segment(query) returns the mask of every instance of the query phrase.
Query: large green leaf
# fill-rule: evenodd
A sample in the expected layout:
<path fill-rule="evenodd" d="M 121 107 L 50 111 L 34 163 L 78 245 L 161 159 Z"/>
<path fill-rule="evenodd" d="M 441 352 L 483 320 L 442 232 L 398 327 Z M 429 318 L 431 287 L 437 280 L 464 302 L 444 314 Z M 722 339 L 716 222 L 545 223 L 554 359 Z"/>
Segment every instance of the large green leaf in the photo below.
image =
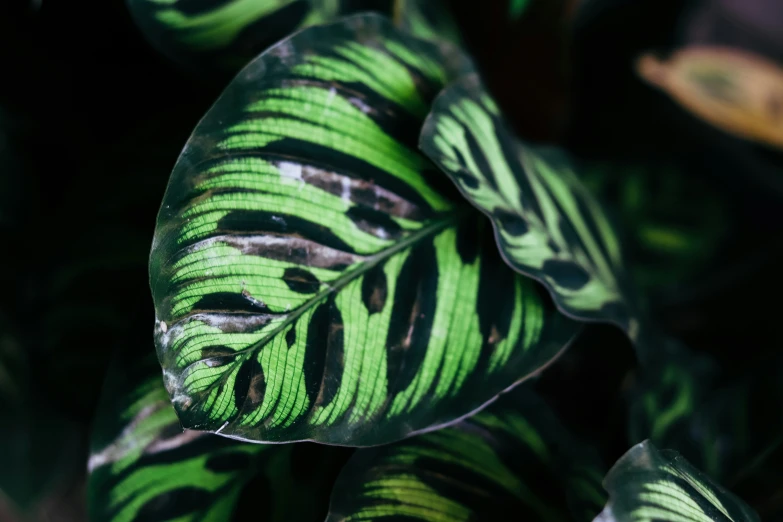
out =
<path fill-rule="evenodd" d="M 236 71 L 258 54 L 279 40 L 304 27 L 333 21 L 341 16 L 360 11 L 377 11 L 395 18 L 400 25 L 420 37 L 442 37 L 456 41 L 458 33 L 448 10 L 441 0 L 165 0 L 127 0 L 129 8 L 143 34 L 155 47 L 175 61 L 199 70 L 212 69 Z"/>
<path fill-rule="evenodd" d="M 398 32 L 383 16 L 363 15 L 301 32 L 262 55 L 241 72 L 199 124 L 174 168 L 158 219 L 150 262 L 150 276 L 157 317 L 155 337 L 169 392 L 184 426 L 254 441 L 312 440 L 343 445 L 371 445 L 392 441 L 457 420 L 492 400 L 496 395 L 542 369 L 559 354 L 579 326 L 559 314 L 534 282 L 509 270 L 498 255 L 489 226 L 416 149 L 418 132 L 435 94 L 452 74 L 467 67 L 462 58 L 444 49 Z"/>
<path fill-rule="evenodd" d="M 609 321 L 618 325 L 636 339 L 638 328 L 638 309 L 629 287 L 617 237 L 601 207 L 577 177 L 566 154 L 555 148 L 536 147 L 517 140 L 504 121 L 496 105 L 475 75 L 469 75 L 450 85 L 436 100 L 422 131 L 420 147 L 454 182 L 465 197 L 475 206 L 491 218 L 499 246 L 507 263 L 517 270 L 536 278 L 548 287 L 561 310 L 579 319 Z"/>
<path fill-rule="evenodd" d="M 309 462 L 308 478 L 293 477 L 292 455 L 306 445 L 270 446 L 244 443 L 201 432 L 183 431 L 163 385 L 159 366 L 153 353 L 140 358 L 136 350 L 122 353 L 110 371 L 99 408 L 92 438 L 89 463 L 88 504 L 91 521 L 229 521 L 237 512 L 237 505 L 243 491 L 252 498 L 254 519 L 269 521 L 297 520 L 308 521 L 322 520 L 326 510 L 329 464 L 337 455 L 337 448 L 320 447 L 322 452 Z M 294 491 L 308 495 L 308 502 L 303 503 L 291 496 Z"/>
<path fill-rule="evenodd" d="M 758 516 L 741 500 L 730 492 L 713 482 L 676 452 L 671 450 L 658 450 L 647 440 L 631 448 L 615 465 L 609 472 L 604 482 L 605 487 L 609 493 L 610 500 L 603 512 L 596 518 L 596 522 L 746 522 L 759 521 Z"/>
<path fill-rule="evenodd" d="M 533 520 L 549 521 L 590 520 L 600 511 L 607 498 L 601 489 L 602 470 L 599 459 L 570 436 L 545 403 L 526 389 L 520 389 L 504 397 L 487 409 L 449 428 L 385 446 L 357 450 L 342 472 L 333 490 L 328 522 L 378 520 L 412 521 Z"/>

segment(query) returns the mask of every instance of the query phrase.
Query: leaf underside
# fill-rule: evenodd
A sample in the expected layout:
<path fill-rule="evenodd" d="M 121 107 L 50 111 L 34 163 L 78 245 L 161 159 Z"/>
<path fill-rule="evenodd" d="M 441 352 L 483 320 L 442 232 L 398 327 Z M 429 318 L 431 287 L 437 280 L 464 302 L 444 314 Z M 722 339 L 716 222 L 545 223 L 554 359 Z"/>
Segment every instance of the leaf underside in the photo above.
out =
<path fill-rule="evenodd" d="M 527 389 L 518 389 L 474 416 L 448 428 L 386 446 L 357 450 L 342 472 L 333 490 L 328 522 L 383 520 L 408 521 L 542 520 L 550 521 L 591 520 L 600 511 L 606 499 L 601 487 L 602 468 L 591 453 L 572 439 L 545 404 Z"/>
<path fill-rule="evenodd" d="M 612 227 L 600 206 L 576 175 L 565 153 L 557 149 L 531 146 L 517 140 L 503 120 L 495 103 L 487 93 L 475 74 L 452 83 L 436 100 L 421 134 L 420 147 L 453 181 L 465 197 L 492 220 L 497 240 L 506 262 L 516 270 L 539 280 L 551 291 L 554 300 L 562 311 L 578 319 L 608 321 L 617 324 L 633 337 L 638 326 L 633 311 L 637 308 L 630 298 L 618 240 Z"/>
<path fill-rule="evenodd" d="M 605 478 L 604 485 L 610 496 L 610 502 L 596 521 L 609 522 L 613 521 L 622 522 L 758 522 L 759 518 L 742 500 L 709 479 L 706 475 L 695 468 L 676 452 L 671 450 L 658 450 L 648 440 L 633 447 L 618 461 Z"/>
<path fill-rule="evenodd" d="M 449 78 L 469 67 L 465 60 L 447 49 L 404 35 L 379 15 L 360 15 L 332 25 L 310 28 L 286 40 L 252 62 L 237 77 L 197 127 L 173 171 L 158 220 L 149 268 L 157 317 L 155 337 L 168 388 L 184 426 L 253 441 L 311 441 L 356 446 L 386 443 L 457 420 L 542 368 L 560 353 L 579 326 L 558 313 L 535 283 L 507 268 L 499 256 L 486 220 L 461 200 L 449 182 L 416 149 L 417 135 L 433 97 Z"/>

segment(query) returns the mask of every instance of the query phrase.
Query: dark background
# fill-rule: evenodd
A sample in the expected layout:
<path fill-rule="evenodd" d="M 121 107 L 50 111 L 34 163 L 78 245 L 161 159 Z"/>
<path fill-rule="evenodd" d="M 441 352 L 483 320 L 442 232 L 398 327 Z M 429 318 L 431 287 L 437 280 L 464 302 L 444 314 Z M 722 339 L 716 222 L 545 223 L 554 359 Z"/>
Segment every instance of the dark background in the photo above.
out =
<path fill-rule="evenodd" d="M 84 474 L 88 432 L 108 364 L 116 347 L 135 332 L 147 329 L 152 350 L 152 315 L 146 265 L 155 218 L 170 171 L 191 131 L 224 86 L 224 79 L 198 77 L 181 71 L 144 41 L 121 0 L 20 2 L 5 0 L 0 8 L 0 316 L 0 356 L 8 360 L 24 390 L 0 417 L 0 481 L 11 491 L 38 504 L 36 520 L 83 520 Z M 690 41 L 722 42 L 752 50 L 779 61 L 783 58 L 783 11 L 775 0 L 746 0 L 750 23 L 726 24 L 712 12 L 726 2 L 687 2 L 679 0 L 585 0 L 576 19 L 574 1 L 535 1 L 519 22 L 508 22 L 506 2 L 461 0 L 453 3 L 469 44 L 507 115 L 524 138 L 564 143 L 581 156 L 599 158 L 643 158 L 672 153 L 732 194 L 741 219 L 735 244 L 717 264 L 715 284 L 656 311 L 666 328 L 698 351 L 711 353 L 724 363 L 726 381 L 779 352 L 778 305 L 783 285 L 779 276 L 781 154 L 731 137 L 697 120 L 636 78 L 630 66 L 635 55 L 652 48 L 666 50 Z M 566 420 L 584 435 L 602 439 L 605 458 L 613 461 L 626 449 L 623 408 L 618 395 L 634 362 L 627 340 L 612 328 L 595 326 L 541 384 Z M 0 501 L 0 521 L 12 520 Z"/>

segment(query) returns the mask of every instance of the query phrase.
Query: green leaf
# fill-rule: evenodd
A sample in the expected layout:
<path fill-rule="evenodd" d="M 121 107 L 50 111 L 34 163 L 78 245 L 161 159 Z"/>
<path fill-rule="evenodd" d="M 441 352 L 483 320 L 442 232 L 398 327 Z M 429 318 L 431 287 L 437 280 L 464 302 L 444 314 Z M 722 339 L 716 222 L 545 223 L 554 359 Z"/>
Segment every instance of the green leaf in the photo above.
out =
<path fill-rule="evenodd" d="M 155 339 L 167 386 L 182 423 L 187 427 L 254 441 L 312 440 L 341 445 L 371 445 L 389 442 L 457 420 L 481 407 L 501 392 L 539 371 L 562 351 L 579 326 L 557 313 L 534 282 L 516 274 L 502 263 L 485 219 L 468 206 L 416 148 L 418 131 L 436 92 L 464 62 L 438 46 L 404 35 L 379 15 L 364 15 L 303 31 L 259 57 L 240 73 L 197 127 L 173 171 L 157 223 L 149 272 L 157 316 Z"/>
<path fill-rule="evenodd" d="M 341 16 L 362 11 L 378 11 L 390 17 L 393 13 L 402 27 L 420 37 L 445 38 L 457 42 L 458 36 L 457 27 L 442 0 L 308 0 L 127 0 L 129 9 L 143 34 L 158 50 L 177 62 L 195 69 L 208 69 L 236 71 L 258 54 L 281 39 L 300 29 L 317 24 L 332 22 Z"/>
<path fill-rule="evenodd" d="M 631 448 L 613 467 L 603 483 L 609 494 L 610 500 L 603 512 L 596 518 L 596 522 L 654 522 L 745 522 L 760 521 L 756 513 L 740 499 L 711 480 L 673 450 L 658 450 L 648 440 Z"/>
<path fill-rule="evenodd" d="M 530 0 L 510 0 L 509 15 L 512 20 L 516 20 L 520 18 L 524 12 L 528 7 L 530 3 Z"/>
<path fill-rule="evenodd" d="M 545 403 L 527 389 L 519 389 L 504 397 L 487 409 L 449 428 L 385 446 L 357 450 L 342 472 L 333 490 L 328 522 L 375 520 L 467 521 L 472 520 L 508 520 L 512 513 L 515 520 L 539 520 L 543 521 L 590 520 L 600 511 L 607 498 L 601 489 L 602 468 L 599 460 L 568 433 Z"/>
<path fill-rule="evenodd" d="M 436 100 L 422 131 L 420 147 L 454 182 L 465 197 L 492 220 L 497 240 L 506 262 L 516 270 L 539 280 L 550 290 L 556 303 L 563 312 L 578 319 L 608 321 L 622 327 L 634 340 L 638 329 L 637 307 L 630 291 L 617 237 L 602 209 L 576 175 L 566 153 L 554 148 L 535 147 L 517 140 L 502 118 L 496 105 L 474 74 L 451 84 Z"/>
<path fill-rule="evenodd" d="M 657 159 L 635 162 L 609 162 L 581 161 L 577 172 L 584 184 L 604 206 L 614 212 L 615 222 L 622 234 L 624 252 L 628 258 L 629 271 L 636 288 L 645 295 L 673 294 L 701 276 L 728 236 L 731 226 L 732 210 L 726 197 L 715 187 L 713 182 L 683 168 L 674 162 Z"/>
<path fill-rule="evenodd" d="M 447 41 L 458 45 L 462 43 L 461 32 L 448 4 L 445 0 L 394 0 L 394 8 L 396 25 L 417 37 L 434 41 L 439 40 Z"/>
<path fill-rule="evenodd" d="M 338 449 L 320 446 L 322 453 L 310 456 L 307 480 L 293 477 L 292 455 L 306 445 L 271 446 L 243 443 L 201 432 L 182 430 L 162 382 L 159 366 L 153 352 L 140 359 L 136 353 L 124 353 L 116 360 L 107 380 L 92 437 L 89 463 L 88 502 L 90 520 L 94 522 L 108 521 L 115 522 L 138 520 L 183 521 L 230 521 L 243 492 L 259 503 L 254 505 L 253 512 L 257 519 L 281 522 L 285 520 L 310 521 L 322 520 L 328 503 L 321 491 L 329 489 L 328 471 L 335 458 L 339 459 Z M 308 492 L 308 502 L 303 503 L 291 497 L 291 491 Z"/>
<path fill-rule="evenodd" d="M 738 475 L 747 475 L 753 459 L 775 445 L 783 433 L 783 396 L 775 388 L 780 379 L 783 367 L 783 358 L 763 359 L 755 366 L 730 380 L 713 360 L 703 355 L 692 354 L 682 348 L 668 351 L 670 357 L 644 369 L 633 388 L 630 399 L 629 430 L 631 443 L 648 439 L 658 446 L 675 448 L 691 462 L 716 480 L 735 480 Z"/>

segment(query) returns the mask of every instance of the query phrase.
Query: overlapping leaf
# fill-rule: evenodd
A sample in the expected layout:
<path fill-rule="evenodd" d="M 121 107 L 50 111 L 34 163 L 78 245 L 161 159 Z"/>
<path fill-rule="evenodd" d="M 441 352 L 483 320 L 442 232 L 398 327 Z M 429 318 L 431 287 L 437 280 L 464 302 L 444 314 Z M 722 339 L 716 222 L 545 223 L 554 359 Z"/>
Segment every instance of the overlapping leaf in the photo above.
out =
<path fill-rule="evenodd" d="M 456 27 L 442 0 L 195 0 L 127 0 L 129 8 L 142 32 L 159 50 L 174 60 L 194 68 L 236 71 L 258 54 L 279 40 L 304 27 L 333 21 L 341 16 L 361 11 L 376 11 L 391 16 L 403 27 L 419 37 L 457 39 Z"/>
<path fill-rule="evenodd" d="M 512 20 L 519 19 L 530 4 L 531 0 L 509 0 L 509 15 Z"/>
<path fill-rule="evenodd" d="M 294 520 L 322 520 L 326 505 L 325 494 L 320 492 L 329 488 L 330 482 L 318 483 L 328 475 L 329 463 L 337 449 L 323 447 L 325 460 L 312 461 L 307 480 L 294 480 L 291 454 L 299 449 L 292 446 L 267 446 L 243 443 L 201 432 L 183 431 L 163 386 L 159 367 L 153 353 L 148 357 L 137 359 L 125 352 L 111 371 L 98 413 L 98 420 L 93 435 L 89 469 L 88 498 L 91 521 L 227 521 L 233 519 L 241 493 L 264 502 L 255 503 L 252 509 L 256 518 L 273 521 Z M 290 496 L 293 490 L 309 493 L 309 501 L 303 504 Z"/>
<path fill-rule="evenodd" d="M 594 520 L 602 522 L 654 522 L 750 522 L 759 520 L 758 516 L 742 500 L 712 481 L 704 474 L 695 468 L 676 452 L 671 450 L 657 450 L 650 442 L 643 442 L 630 449 L 615 465 L 607 475 L 604 484 L 610 496 L 610 500 L 603 512 Z"/>
<path fill-rule="evenodd" d="M 630 403 L 630 441 L 636 443 L 648 438 L 655 445 L 675 448 L 691 462 L 716 480 L 737 480 L 739 475 L 750 475 L 749 469 L 762 463 L 754 460 L 763 457 L 769 448 L 774 448 L 783 433 L 783 395 L 776 393 L 775 385 L 779 380 L 783 366 L 783 358 L 779 357 L 763 361 L 729 382 L 719 373 L 717 363 L 702 355 L 691 354 L 681 349 L 669 351 L 670 357 L 656 365 L 646 368 L 634 387 Z"/>
<path fill-rule="evenodd" d="M 175 166 L 158 220 L 149 269 L 157 316 L 155 337 L 169 392 L 184 426 L 257 441 L 315 440 L 334 444 L 371 445 L 391 441 L 459 419 L 540 369 L 559 354 L 578 326 L 558 313 L 534 282 L 509 270 L 498 255 L 489 226 L 416 149 L 416 139 L 431 100 L 451 75 L 467 67 L 463 59 L 440 47 L 406 36 L 378 15 L 363 15 L 301 32 L 265 53 L 242 71 L 200 123 Z"/>
<path fill-rule="evenodd" d="M 328 522 L 374 520 L 464 521 L 473 520 L 592 520 L 606 501 L 600 485 L 602 470 L 598 459 L 571 437 L 544 403 L 527 389 L 520 389 L 504 397 L 487 409 L 451 427 L 390 445 L 357 450 L 339 477 L 333 491 Z"/>
<path fill-rule="evenodd" d="M 540 280 L 549 288 L 556 302 L 563 311 L 579 319 L 610 321 L 621 326 L 634 339 L 638 328 L 637 306 L 632 298 L 616 235 L 602 209 L 575 174 L 566 153 L 553 148 L 535 147 L 518 141 L 504 122 L 495 103 L 485 91 L 477 77 L 470 75 L 449 86 L 436 100 L 421 134 L 420 147 L 454 182 L 466 198 L 492 220 L 498 242 L 507 263 L 517 270 Z"/>

